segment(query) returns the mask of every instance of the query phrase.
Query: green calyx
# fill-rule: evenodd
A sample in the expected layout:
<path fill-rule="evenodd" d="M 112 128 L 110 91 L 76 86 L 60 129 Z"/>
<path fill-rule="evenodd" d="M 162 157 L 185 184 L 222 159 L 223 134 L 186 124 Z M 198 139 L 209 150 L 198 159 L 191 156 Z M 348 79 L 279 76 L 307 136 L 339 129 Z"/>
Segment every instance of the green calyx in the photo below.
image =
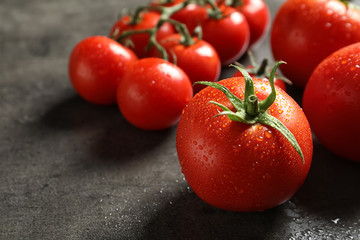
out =
<path fill-rule="evenodd" d="M 224 105 L 220 103 L 212 101 L 208 102 L 221 108 L 223 111 L 215 116 L 226 115 L 230 120 L 250 124 L 260 123 L 272 127 L 282 133 L 295 149 L 301 157 L 304 164 L 304 157 L 301 149 L 297 141 L 294 136 L 281 121 L 266 112 L 266 111 L 274 102 L 276 98 L 276 92 L 274 82 L 276 71 L 280 64 L 284 63 L 286 62 L 281 61 L 276 63 L 270 74 L 269 80 L 271 88 L 271 92 L 266 99 L 259 101 L 258 97 L 256 96 L 252 79 L 248 72 L 238 66 L 230 65 L 238 69 L 243 74 L 245 81 L 245 86 L 244 101 L 236 96 L 227 88 L 217 83 L 202 81 L 194 83 L 196 84 L 203 84 L 217 89 L 223 92 L 232 104 L 236 111 L 234 112 Z"/>

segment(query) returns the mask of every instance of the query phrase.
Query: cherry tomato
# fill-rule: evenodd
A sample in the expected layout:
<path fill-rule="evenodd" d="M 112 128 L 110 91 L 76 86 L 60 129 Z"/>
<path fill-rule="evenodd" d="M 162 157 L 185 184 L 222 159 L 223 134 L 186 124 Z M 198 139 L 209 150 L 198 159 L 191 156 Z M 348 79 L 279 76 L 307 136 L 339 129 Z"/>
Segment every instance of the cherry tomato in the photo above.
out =
<path fill-rule="evenodd" d="M 286 91 L 286 85 L 284 81 L 280 79 L 275 77 L 274 81 L 275 85 L 279 87 L 283 90 Z M 254 77 L 262 79 L 265 81 L 268 81 L 268 77 L 263 77 L 253 73 L 248 73 L 253 77 Z M 241 77 L 243 76 L 241 72 L 239 71 L 238 71 L 232 76 L 235 77 Z M 254 67 L 250 65 L 251 66 L 247 66 L 248 69 L 252 69 Z"/>
<path fill-rule="evenodd" d="M 125 16 L 118 20 L 113 26 L 110 32 L 110 36 L 115 39 L 118 39 L 123 32 L 129 30 L 135 30 L 150 29 L 156 26 L 160 18 L 160 14 L 156 12 L 144 12 L 140 15 L 142 20 L 134 25 L 131 24 L 130 16 Z M 145 33 L 137 34 L 132 35 L 127 39 L 130 39 L 133 44 L 133 46 L 130 45 L 129 48 L 134 51 L 137 56 L 141 58 L 148 56 L 146 49 L 149 42 L 149 34 Z M 158 41 L 168 35 L 175 33 L 174 29 L 170 23 L 164 23 L 159 29 L 156 34 L 156 38 Z M 121 42 L 126 44 L 126 38 Z"/>
<path fill-rule="evenodd" d="M 71 82 L 73 86 L 80 96 L 90 102 L 97 104 L 111 104 L 116 103 L 116 93 L 117 87 L 125 72 L 129 70 L 129 64 L 138 59 L 132 51 L 113 40 L 104 36 L 92 36 L 80 41 L 74 48 L 70 56 L 68 68 Z"/>
<path fill-rule="evenodd" d="M 185 46 L 180 42 L 181 38 L 181 34 L 173 34 L 175 35 L 170 35 L 162 40 L 161 40 L 160 44 L 165 48 L 169 56 L 170 62 L 174 62 L 174 56 L 176 56 L 176 65 L 186 72 L 192 83 L 192 84 L 198 81 L 208 81 L 213 82 L 217 81 L 220 75 L 221 69 L 221 65 L 219 57 L 216 51 L 210 44 L 203 40 L 198 40 L 197 38 L 193 38 L 194 44 L 189 46 Z M 202 89 L 205 86 L 201 85 L 194 85 L 194 91 L 195 93 Z M 161 53 L 155 50 L 153 56 L 162 57 Z"/>
<path fill-rule="evenodd" d="M 265 34 L 270 24 L 270 14 L 269 9 L 266 3 L 262 0 L 241 0 L 242 4 L 234 9 L 241 12 L 245 17 L 249 25 L 250 29 L 250 46 L 251 46 L 258 42 Z"/>
<path fill-rule="evenodd" d="M 277 92 L 276 100 L 266 112 L 281 121 L 294 136 L 303 152 L 304 162 L 291 144 L 280 132 L 269 126 L 261 123 L 248 124 L 231 120 L 227 115 L 218 115 L 221 111 L 220 106 L 208 102 L 214 101 L 223 105 L 232 111 L 236 110 L 222 91 L 211 87 L 207 87 L 194 96 L 185 109 L 178 125 L 176 140 L 177 153 L 183 173 L 188 183 L 197 195 L 206 202 L 216 207 L 233 211 L 261 211 L 282 204 L 290 198 L 304 182 L 310 168 L 313 148 L 311 131 L 307 120 L 302 110 L 292 98 L 279 88 L 275 87 Z M 219 82 L 240 99 L 244 99 L 244 78 L 235 77 L 223 80 Z M 256 96 L 261 100 L 268 96 L 271 90 L 268 83 L 259 79 L 253 79 L 254 83 Z"/>
<path fill-rule="evenodd" d="M 359 138 L 360 134 L 360 127 L 359 123 L 360 115 L 360 43 L 356 43 L 340 49 L 323 60 L 317 67 L 312 74 L 306 86 L 303 97 L 303 104 L 304 110 L 307 115 L 313 131 L 317 139 L 327 148 L 334 153 L 344 158 L 360 162 Z"/>
<path fill-rule="evenodd" d="M 222 65 L 227 65 L 233 62 L 238 59 L 244 54 L 248 47 L 250 38 L 250 32 L 249 27 L 245 18 L 240 12 L 235 11 L 235 9 L 230 7 L 226 7 L 223 11 L 223 17 L 219 19 L 209 18 L 202 23 L 203 39 L 213 45 L 220 57 Z"/>
<path fill-rule="evenodd" d="M 130 70 L 126 73 L 119 85 L 117 95 L 118 105 L 122 114 L 130 123 L 139 128 L 147 130 L 158 130 L 168 128 L 176 124 L 180 117 L 182 110 L 191 98 L 193 94 L 191 82 L 183 70 L 169 62 L 159 58 L 143 58 L 133 63 Z"/>
<path fill-rule="evenodd" d="M 189 3 L 187 6 L 171 15 L 171 18 L 175 20 L 185 24 L 187 27 L 190 33 L 193 33 L 194 29 L 207 19 L 208 15 L 206 6 L 202 6 L 194 3 Z M 151 5 L 156 6 L 162 5 L 165 6 L 173 6 L 182 2 L 184 2 L 184 0 L 175 0 L 165 4 L 159 4 L 157 0 L 153 1 Z"/>
<path fill-rule="evenodd" d="M 295 85 L 300 87 L 304 87 L 315 67 L 326 57 L 336 50 L 347 45 L 360 41 L 360 11 L 350 5 L 346 6 L 342 1 L 336 0 L 287 0 L 280 8 L 277 13 L 274 20 L 271 33 L 271 42 L 272 52 L 275 60 L 282 60 L 288 63 L 279 67 L 283 74 L 287 77 L 292 80 Z"/>

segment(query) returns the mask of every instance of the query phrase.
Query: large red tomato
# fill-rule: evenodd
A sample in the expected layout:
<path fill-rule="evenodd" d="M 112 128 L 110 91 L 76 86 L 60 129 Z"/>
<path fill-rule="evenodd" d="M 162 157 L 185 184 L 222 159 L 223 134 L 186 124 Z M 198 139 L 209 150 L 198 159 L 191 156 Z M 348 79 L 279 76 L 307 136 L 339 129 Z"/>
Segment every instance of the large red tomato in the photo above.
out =
<path fill-rule="evenodd" d="M 227 7 L 223 11 L 223 17 L 219 19 L 213 18 L 209 18 L 205 21 L 202 22 L 203 39 L 213 45 L 219 54 L 222 65 L 227 65 L 237 60 L 244 54 L 248 47 L 250 39 L 250 32 L 248 24 L 244 15 L 234 9 L 235 8 Z"/>
<path fill-rule="evenodd" d="M 129 64 L 137 59 L 134 53 L 117 42 L 104 36 L 93 36 L 80 41 L 74 48 L 71 54 L 68 67 L 70 80 L 73 86 L 80 96 L 90 102 L 97 104 L 112 104 L 116 103 L 116 95 L 117 87 L 123 76 L 129 69 Z"/>
<path fill-rule="evenodd" d="M 195 95 L 184 110 L 178 126 L 176 141 L 178 156 L 183 173 L 190 186 L 199 197 L 209 204 L 223 209 L 235 211 L 261 211 L 278 205 L 288 200 L 304 182 L 310 168 L 313 148 L 311 131 L 307 120 L 302 110 L 292 98 L 279 88 L 275 87 L 277 94 L 275 102 L 265 112 L 278 120 L 294 135 L 303 153 L 304 162 L 293 146 L 279 131 L 268 125 L 259 122 L 248 124 L 231 119 L 242 117 L 247 121 L 253 119 L 245 110 L 239 111 L 233 116 L 219 115 L 222 111 L 235 112 L 235 107 L 223 92 L 211 87 L 207 87 Z M 236 77 L 223 80 L 219 83 L 227 88 L 236 98 L 244 99 L 244 78 Z M 271 90 L 269 83 L 259 79 L 254 79 L 255 92 L 258 99 L 263 100 L 270 94 Z M 242 108 L 243 103 L 238 102 L 237 107 Z M 253 95 L 249 100 L 257 99 Z M 214 101 L 218 104 L 208 104 Z"/>
<path fill-rule="evenodd" d="M 296 86 L 304 87 L 315 67 L 326 57 L 336 50 L 347 45 L 360 41 L 360 11 L 350 5 L 347 6 L 344 1 L 336 0 L 287 0 L 280 8 L 277 13 L 274 20 L 271 35 L 271 44 L 273 55 L 276 60 L 282 60 L 288 63 L 279 67 L 285 76 L 292 80 Z"/>
<path fill-rule="evenodd" d="M 192 86 L 190 80 L 183 70 L 169 62 L 159 58 L 143 58 L 133 63 L 130 70 L 126 73 L 119 85 L 117 95 L 118 105 L 124 117 L 132 124 L 137 127 L 147 130 L 156 130 L 168 128 L 176 124 L 180 117 L 182 110 L 193 95 Z"/>
<path fill-rule="evenodd" d="M 150 29 L 156 26 L 160 18 L 160 14 L 156 12 L 143 12 L 140 16 L 141 20 L 137 23 L 133 25 L 131 24 L 131 20 L 130 16 L 125 16 L 118 20 L 113 26 L 110 32 L 110 37 L 117 40 L 124 31 L 133 30 L 137 30 Z M 134 34 L 127 38 L 130 39 L 133 44 L 128 47 L 133 50 L 138 57 L 141 58 L 148 56 L 146 48 L 149 42 L 149 34 L 145 33 L 138 34 Z M 166 36 L 175 33 L 173 26 L 169 23 L 164 23 L 158 30 L 156 34 L 156 38 L 158 41 Z M 126 44 L 126 39 L 124 39 L 121 41 Z"/>
<path fill-rule="evenodd" d="M 176 61 L 176 65 L 186 72 L 192 83 L 199 81 L 207 81 L 214 82 L 218 80 L 221 70 L 221 65 L 219 57 L 216 51 L 210 44 L 203 40 L 199 40 L 196 38 L 193 39 L 193 44 L 186 46 L 181 43 L 181 34 L 174 34 L 167 37 L 160 41 L 160 43 L 166 50 L 169 56 L 170 62 Z M 194 85 L 194 92 L 197 92 L 204 87 L 201 85 Z M 159 51 L 155 51 L 153 56 L 160 57 L 162 56 Z"/>
<path fill-rule="evenodd" d="M 360 127 L 359 123 L 360 115 L 360 42 L 343 48 L 335 52 L 320 63 L 311 76 L 306 86 L 303 98 L 303 106 L 309 120 L 312 129 L 317 139 L 327 148 L 334 153 L 342 157 L 355 161 L 360 162 L 360 152 L 359 145 Z"/>

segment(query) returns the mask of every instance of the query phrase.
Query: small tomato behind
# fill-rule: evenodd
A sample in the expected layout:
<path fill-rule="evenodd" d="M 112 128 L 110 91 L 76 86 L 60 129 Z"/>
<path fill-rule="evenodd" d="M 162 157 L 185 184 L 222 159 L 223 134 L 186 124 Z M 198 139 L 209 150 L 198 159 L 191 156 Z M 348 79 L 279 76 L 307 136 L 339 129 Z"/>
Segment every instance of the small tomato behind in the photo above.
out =
<path fill-rule="evenodd" d="M 217 81 L 220 75 L 221 69 L 221 64 L 220 59 L 216 51 L 210 44 L 203 40 L 199 40 L 196 38 L 191 39 L 190 45 L 185 45 L 181 43 L 181 39 L 182 39 L 180 34 L 174 34 L 167 37 L 161 40 L 160 43 L 166 50 L 168 54 L 170 62 L 176 62 L 176 65 L 182 69 L 188 76 L 191 80 L 192 84 L 198 81 L 208 81 L 213 82 Z M 199 85 L 194 85 L 194 91 L 195 93 L 202 89 L 205 86 Z M 159 51 L 154 51 L 152 56 L 159 57 L 163 57 Z"/>
<path fill-rule="evenodd" d="M 250 31 L 249 26 L 244 15 L 237 11 L 231 7 L 221 8 L 222 14 L 222 18 L 215 18 L 209 17 L 206 21 L 202 21 L 203 39 L 211 44 L 215 48 L 219 55 L 222 65 L 227 65 L 237 60 L 244 54 L 247 49 L 249 45 L 250 37 Z"/>
<path fill-rule="evenodd" d="M 159 58 L 143 58 L 133 63 L 130 70 L 126 73 L 119 85 L 117 93 L 117 100 L 120 111 L 127 120 L 136 127 L 147 130 L 158 130 L 168 128 L 176 124 L 180 117 L 182 110 L 193 95 L 192 85 L 186 73 L 178 67 L 169 62 Z"/>
<path fill-rule="evenodd" d="M 113 26 L 110 32 L 110 37 L 114 39 L 118 39 L 124 31 L 150 29 L 156 26 L 160 18 L 160 14 L 156 12 L 141 12 L 139 21 L 134 23 L 131 20 L 130 16 L 125 16 L 118 20 Z M 141 33 L 132 35 L 127 38 L 120 41 L 125 44 L 128 39 L 133 43 L 129 45 L 130 50 L 131 48 L 139 58 L 143 58 L 148 56 L 148 52 L 146 50 L 150 38 L 148 33 Z M 158 41 L 167 36 L 168 35 L 175 33 L 174 29 L 170 23 L 164 23 L 158 30 L 156 34 L 156 38 Z"/>
<path fill-rule="evenodd" d="M 124 75 L 129 69 L 129 64 L 138 59 L 132 51 L 113 40 L 104 36 L 92 36 L 80 41 L 74 48 L 70 56 L 68 67 L 69 75 L 71 82 L 77 93 L 87 101 L 97 104 L 112 104 L 116 103 L 116 95 L 117 87 Z"/>

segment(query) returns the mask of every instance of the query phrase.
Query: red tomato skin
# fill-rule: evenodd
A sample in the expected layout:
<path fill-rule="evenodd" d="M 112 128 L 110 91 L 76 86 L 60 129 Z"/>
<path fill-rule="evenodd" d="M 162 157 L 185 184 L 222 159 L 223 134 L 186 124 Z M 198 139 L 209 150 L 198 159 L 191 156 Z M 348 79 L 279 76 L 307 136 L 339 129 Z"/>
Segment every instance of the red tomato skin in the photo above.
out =
<path fill-rule="evenodd" d="M 187 27 L 190 33 L 193 33 L 194 29 L 204 21 L 208 18 L 207 9 L 205 6 L 201 6 L 194 3 L 189 3 L 187 6 L 171 15 L 171 18 L 175 20 L 185 24 Z M 175 0 L 169 3 L 165 4 L 161 6 L 173 6 L 182 2 L 184 2 L 184 0 Z M 162 5 L 157 2 L 158 1 L 152 1 L 151 5 L 153 6 L 157 6 Z"/>
<path fill-rule="evenodd" d="M 123 115 L 130 123 L 139 128 L 146 130 L 159 130 L 168 128 L 176 124 L 180 117 L 182 110 L 193 95 L 191 83 L 188 77 L 183 70 L 171 63 L 159 58 L 144 58 L 133 63 L 130 70 L 126 73 L 119 85 L 117 95 L 118 105 L 120 110 Z"/>
<path fill-rule="evenodd" d="M 230 7 L 225 7 L 223 15 L 225 16 L 221 19 L 217 19 L 209 18 L 202 23 L 203 39 L 211 44 L 215 48 L 219 55 L 222 65 L 227 65 L 237 60 L 244 54 L 247 49 L 249 45 L 250 37 L 250 30 L 247 22 L 245 17 L 239 12 L 235 11 L 235 9 Z"/>
<path fill-rule="evenodd" d="M 125 16 L 120 19 L 115 23 L 111 29 L 110 34 L 112 38 L 116 39 L 120 36 L 122 32 L 129 30 L 133 30 L 150 29 L 156 26 L 160 18 L 160 14 L 156 12 L 145 12 L 141 15 L 142 19 L 138 24 L 134 25 L 130 25 L 130 16 Z M 149 34 L 145 33 L 140 34 L 135 34 L 129 37 L 133 43 L 135 47 L 129 46 L 130 49 L 134 51 L 139 58 L 143 58 L 148 56 L 148 52 L 145 50 L 149 42 Z M 167 36 L 176 32 L 170 23 L 164 23 L 159 29 L 156 35 L 156 38 L 158 41 Z"/>
<path fill-rule="evenodd" d="M 255 211 L 261 211 L 274 207 L 287 201 L 303 183 L 308 173 L 311 164 L 313 147 L 311 132 L 307 119 L 301 109 L 293 99 L 277 86 L 277 99 L 268 110 L 270 114 L 279 119 L 295 136 L 303 152 L 305 160 L 304 165 L 300 156 L 282 134 L 270 127 L 261 124 L 249 125 L 233 121 L 225 116 L 213 117 L 221 111 L 217 106 L 207 103 L 211 100 L 221 103 L 234 110 L 232 106 L 223 93 L 208 87 L 195 95 L 184 110 L 178 126 L 176 141 L 177 151 L 182 171 L 190 186 L 199 197 L 211 205 L 225 210 L 246 212 Z M 244 91 L 244 78 L 230 78 L 219 82 L 230 89 L 237 96 L 243 99 Z M 255 92 L 261 101 L 271 92 L 269 84 L 262 80 L 254 79 Z"/>
<path fill-rule="evenodd" d="M 261 39 L 266 33 L 269 28 L 270 24 L 270 12 L 268 7 L 266 3 L 262 0 L 243 0 L 243 4 L 240 6 L 235 8 L 236 10 L 241 12 L 245 17 L 249 25 L 250 31 L 250 46 L 252 46 L 256 43 L 260 41 Z"/>
<path fill-rule="evenodd" d="M 68 67 L 70 80 L 77 93 L 83 98 L 91 103 L 105 105 L 116 103 L 116 93 L 118 85 L 125 73 L 129 68 L 130 63 L 136 61 L 137 59 L 136 55 L 129 49 L 124 47 L 115 41 L 104 36 L 92 36 L 80 41 L 74 48 L 70 56 Z"/>
<path fill-rule="evenodd" d="M 309 80 L 305 89 L 303 97 L 303 107 L 311 125 L 314 134 L 319 141 L 328 149 L 339 156 L 356 162 L 360 162 L 359 138 L 360 134 L 360 127 L 359 123 L 360 115 L 360 43 L 356 43 L 340 49 L 323 60 L 314 71 Z"/>
<path fill-rule="evenodd" d="M 281 6 L 276 15 L 273 24 L 271 34 L 271 42 L 272 52 L 275 60 L 282 60 L 288 63 L 280 66 L 282 73 L 287 77 L 293 81 L 294 85 L 304 88 L 311 74 L 317 65 L 326 57 L 338 49 L 347 45 L 360 41 L 360 11 L 348 7 L 338 0 L 288 0 Z"/>
<path fill-rule="evenodd" d="M 286 91 L 286 86 L 285 82 L 278 78 L 275 78 L 274 80 L 274 84 L 279 87 L 283 90 Z M 241 77 L 243 76 L 241 72 L 239 71 L 238 71 L 232 76 L 235 77 Z M 265 81 L 269 81 L 268 78 L 261 78 Z M 254 75 L 255 74 L 250 74 L 250 76 L 254 77 L 258 77 Z"/>
<path fill-rule="evenodd" d="M 218 80 L 220 75 L 221 69 L 221 64 L 220 59 L 216 51 L 210 44 L 203 40 L 199 40 L 196 38 L 194 38 L 195 43 L 189 46 L 185 46 L 180 43 L 181 38 L 181 34 L 173 34 L 175 35 L 170 35 L 162 40 L 160 43 L 166 50 L 169 56 L 170 62 L 174 62 L 173 55 L 176 55 L 177 66 L 181 68 L 188 76 L 192 84 L 198 81 L 207 81 L 214 82 Z M 194 93 L 196 93 L 205 87 L 203 85 L 193 85 Z M 159 51 L 154 51 L 153 56 L 158 57 L 163 57 Z"/>

